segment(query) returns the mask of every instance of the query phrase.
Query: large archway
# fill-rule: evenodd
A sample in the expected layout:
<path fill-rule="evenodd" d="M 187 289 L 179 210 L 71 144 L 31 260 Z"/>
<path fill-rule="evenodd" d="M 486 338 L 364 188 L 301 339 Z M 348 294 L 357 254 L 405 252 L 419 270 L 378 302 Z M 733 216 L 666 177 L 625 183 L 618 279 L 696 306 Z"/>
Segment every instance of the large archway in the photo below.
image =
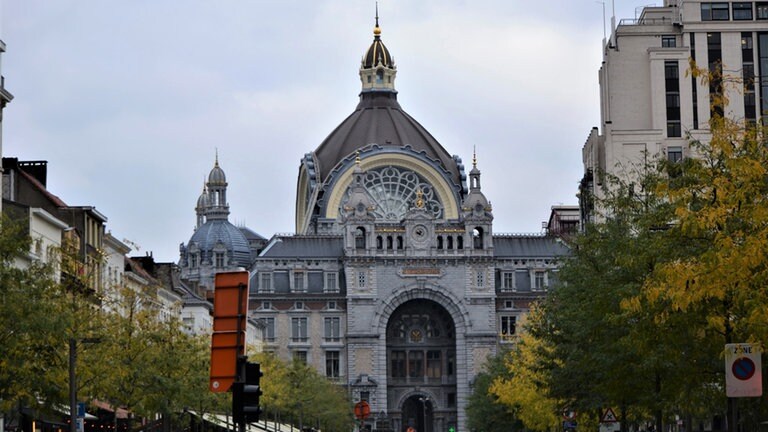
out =
<path fill-rule="evenodd" d="M 417 432 L 438 432 L 447 430 L 449 425 L 455 424 L 457 418 L 456 389 L 456 327 L 453 319 L 445 308 L 432 300 L 422 299 L 416 299 L 405 302 L 394 310 L 387 324 L 386 338 L 387 358 L 387 390 L 388 404 L 396 431 L 407 432 L 410 426 Z"/>

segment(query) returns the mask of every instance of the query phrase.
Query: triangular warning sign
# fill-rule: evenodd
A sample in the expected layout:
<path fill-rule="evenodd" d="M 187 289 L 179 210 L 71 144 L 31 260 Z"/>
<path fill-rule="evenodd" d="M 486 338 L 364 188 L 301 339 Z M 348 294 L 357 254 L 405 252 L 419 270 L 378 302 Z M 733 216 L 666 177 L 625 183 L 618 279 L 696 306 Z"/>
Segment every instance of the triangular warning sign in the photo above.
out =
<path fill-rule="evenodd" d="M 600 421 L 603 423 L 613 423 L 618 421 L 616 415 L 612 409 L 613 408 L 608 408 L 603 415 Z"/>

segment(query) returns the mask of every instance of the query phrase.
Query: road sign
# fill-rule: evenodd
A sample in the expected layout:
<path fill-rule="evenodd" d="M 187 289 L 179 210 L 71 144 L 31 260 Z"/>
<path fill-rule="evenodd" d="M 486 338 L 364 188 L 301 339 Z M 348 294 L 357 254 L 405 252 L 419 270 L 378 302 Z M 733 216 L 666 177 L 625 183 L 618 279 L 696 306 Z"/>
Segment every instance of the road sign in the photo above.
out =
<path fill-rule="evenodd" d="M 614 423 L 618 421 L 616 415 L 613 410 L 609 406 L 603 414 L 600 421 L 602 423 Z"/>
<path fill-rule="evenodd" d="M 758 397 L 762 395 L 761 351 L 759 347 L 753 344 L 741 343 L 735 344 L 726 344 L 725 349 L 726 395 L 729 397 Z"/>
<path fill-rule="evenodd" d="M 367 401 L 363 400 L 355 404 L 354 413 L 356 418 L 362 420 L 366 419 L 370 414 L 370 406 Z"/>
<path fill-rule="evenodd" d="M 237 377 L 237 360 L 239 356 L 245 355 L 245 336 L 248 299 L 248 291 L 249 273 L 245 271 L 219 273 L 215 274 L 214 308 L 214 319 L 212 339 L 209 389 L 213 392 L 225 392 L 229 390 Z"/>

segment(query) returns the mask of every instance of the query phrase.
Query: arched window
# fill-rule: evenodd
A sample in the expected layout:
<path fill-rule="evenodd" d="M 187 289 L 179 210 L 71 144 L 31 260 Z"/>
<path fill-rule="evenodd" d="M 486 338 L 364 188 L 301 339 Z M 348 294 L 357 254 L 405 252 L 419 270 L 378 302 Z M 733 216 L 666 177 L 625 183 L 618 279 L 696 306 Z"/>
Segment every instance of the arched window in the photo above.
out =
<path fill-rule="evenodd" d="M 383 76 L 384 74 L 383 69 L 378 69 L 376 72 L 376 83 L 378 84 L 382 84 L 383 82 Z"/>
<path fill-rule="evenodd" d="M 453 249 L 453 238 L 452 236 L 448 236 L 447 239 L 447 249 L 449 249 L 449 250 Z"/>
<path fill-rule="evenodd" d="M 473 231 L 473 245 L 474 249 L 483 249 L 483 232 L 482 228 L 478 227 L 476 227 Z"/>
<path fill-rule="evenodd" d="M 378 249 L 380 250 L 383 249 L 383 240 L 382 236 L 377 236 L 376 239 L 377 250 Z"/>
<path fill-rule="evenodd" d="M 398 250 L 402 250 L 403 248 L 403 237 L 401 236 L 397 236 L 397 248 Z"/>
<path fill-rule="evenodd" d="M 443 236 L 438 236 L 437 239 L 437 249 L 443 249 Z"/>
<path fill-rule="evenodd" d="M 393 240 L 392 236 L 387 236 L 387 248 L 388 250 L 392 250 L 393 248 Z"/>
<path fill-rule="evenodd" d="M 463 236 L 459 235 L 461 236 L 457 236 L 457 249 L 461 250 L 462 248 L 463 250 Z"/>
<path fill-rule="evenodd" d="M 365 249 L 366 247 L 365 236 L 365 229 L 362 227 L 357 227 L 355 231 L 355 247 L 358 249 Z"/>

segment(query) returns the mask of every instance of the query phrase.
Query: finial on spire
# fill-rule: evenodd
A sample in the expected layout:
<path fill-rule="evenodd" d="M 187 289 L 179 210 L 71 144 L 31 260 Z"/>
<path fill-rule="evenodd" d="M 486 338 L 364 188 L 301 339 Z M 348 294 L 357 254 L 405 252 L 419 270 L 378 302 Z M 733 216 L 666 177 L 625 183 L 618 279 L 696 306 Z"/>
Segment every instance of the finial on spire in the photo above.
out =
<path fill-rule="evenodd" d="M 477 166 L 476 145 L 473 145 L 473 168 L 476 168 Z"/>
<path fill-rule="evenodd" d="M 420 186 L 416 192 L 416 199 L 415 206 L 420 209 L 424 208 L 424 205 L 423 192 Z"/>
<path fill-rule="evenodd" d="M 219 163 L 218 165 L 218 149 L 216 146 L 215 151 L 215 167 L 218 167 Z"/>
<path fill-rule="evenodd" d="M 355 164 L 359 167 L 361 163 L 360 152 L 358 151 L 360 150 L 356 151 L 356 155 Z"/>
<path fill-rule="evenodd" d="M 375 27 L 373 32 L 375 36 L 379 36 L 381 34 L 381 30 L 379 26 L 378 6 L 378 2 L 376 2 L 375 5 L 376 14 L 375 15 Z"/>

